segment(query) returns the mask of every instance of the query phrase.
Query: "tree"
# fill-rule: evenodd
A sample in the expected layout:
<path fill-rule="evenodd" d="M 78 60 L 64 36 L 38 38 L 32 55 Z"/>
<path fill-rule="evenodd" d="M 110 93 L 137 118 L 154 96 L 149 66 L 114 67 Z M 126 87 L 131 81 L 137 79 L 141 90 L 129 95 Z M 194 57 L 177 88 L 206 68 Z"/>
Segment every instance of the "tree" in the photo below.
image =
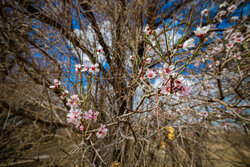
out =
<path fill-rule="evenodd" d="M 12 0 L 1 2 L 1 61 L 1 88 L 4 92 L 1 101 L 2 119 L 4 129 L 1 136 L 4 142 L 1 144 L 3 159 L 9 156 L 15 159 L 29 151 L 34 152 L 39 145 L 48 141 L 56 142 L 60 141 L 64 144 L 58 147 L 66 157 L 61 161 L 61 156 L 54 161 L 54 165 L 85 164 L 96 166 L 108 166 L 117 162 L 124 166 L 171 165 L 175 166 L 182 165 L 200 166 L 211 164 L 214 157 L 209 155 L 209 144 L 212 140 L 210 134 L 215 135 L 220 127 L 234 126 L 236 132 L 241 134 L 240 126 L 248 136 L 249 117 L 247 111 L 249 107 L 247 79 L 248 71 L 248 45 L 249 31 L 247 27 L 248 19 L 245 14 L 249 3 L 242 1 L 231 1 L 227 3 L 219 3 L 212 1 L 194 1 L 190 0 L 182 1 L 94 1 L 35 1 L 27 0 L 23 2 Z M 13 151 L 19 145 L 13 145 L 18 139 L 24 142 L 18 151 Z M 23 127 L 28 130 L 23 133 L 31 137 L 25 138 L 18 129 Z M 17 137 L 10 143 L 11 149 L 7 146 L 8 140 L 12 135 Z M 31 128 L 34 122 L 36 128 L 33 132 Z M 12 131 L 12 126 L 17 126 L 18 130 Z M 67 146 L 72 147 L 77 144 L 71 152 Z"/>

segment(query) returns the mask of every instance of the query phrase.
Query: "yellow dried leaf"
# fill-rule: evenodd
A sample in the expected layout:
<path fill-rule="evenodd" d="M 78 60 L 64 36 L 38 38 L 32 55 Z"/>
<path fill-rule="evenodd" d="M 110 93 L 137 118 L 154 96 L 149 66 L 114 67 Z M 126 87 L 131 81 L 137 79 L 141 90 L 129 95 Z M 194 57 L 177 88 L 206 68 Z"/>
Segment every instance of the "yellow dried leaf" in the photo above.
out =
<path fill-rule="evenodd" d="M 170 133 L 169 132 L 168 137 L 170 140 L 174 140 L 175 138 L 175 134 L 174 133 Z"/>
<path fill-rule="evenodd" d="M 163 142 L 162 140 L 160 145 L 162 149 L 166 149 L 166 146 L 164 140 Z"/>
<path fill-rule="evenodd" d="M 111 167 L 120 167 L 120 163 L 116 161 L 114 162 L 113 163 Z"/>
<path fill-rule="evenodd" d="M 172 127 L 171 126 L 164 128 L 170 133 L 174 133 L 175 131 L 176 130 Z"/>

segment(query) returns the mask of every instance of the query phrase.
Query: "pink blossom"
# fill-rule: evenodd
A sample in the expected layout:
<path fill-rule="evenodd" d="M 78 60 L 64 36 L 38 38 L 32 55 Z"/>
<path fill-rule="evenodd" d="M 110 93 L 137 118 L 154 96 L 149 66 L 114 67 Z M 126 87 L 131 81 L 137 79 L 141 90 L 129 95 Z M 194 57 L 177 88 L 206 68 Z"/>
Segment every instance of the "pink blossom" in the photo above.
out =
<path fill-rule="evenodd" d="M 148 49 L 149 52 L 152 52 L 153 49 L 150 47 Z"/>
<path fill-rule="evenodd" d="M 75 71 L 77 75 L 79 72 L 79 71 L 84 72 L 86 72 L 89 68 L 88 67 L 84 65 L 76 64 L 75 67 Z"/>
<path fill-rule="evenodd" d="M 144 80 L 145 78 L 144 73 L 140 68 L 139 75 L 141 76 L 141 80 Z"/>
<path fill-rule="evenodd" d="M 100 113 L 95 111 L 90 110 L 87 112 L 85 112 L 85 119 L 88 120 L 94 120 L 92 121 L 96 122 L 98 114 Z"/>
<path fill-rule="evenodd" d="M 146 78 L 143 76 L 141 76 L 141 80 L 144 80 Z"/>
<path fill-rule="evenodd" d="M 182 46 L 181 44 L 181 48 L 182 48 L 186 51 L 188 51 L 188 48 L 195 47 L 194 39 L 193 38 L 189 38 L 191 39 L 186 40 Z"/>
<path fill-rule="evenodd" d="M 57 85 L 53 85 L 53 86 L 48 87 L 52 89 L 57 89 L 59 87 Z"/>
<path fill-rule="evenodd" d="M 81 72 L 85 72 L 89 70 L 89 68 L 87 66 L 83 65 L 82 64 L 81 71 Z"/>
<path fill-rule="evenodd" d="M 60 97 L 61 99 L 65 99 L 69 92 L 67 91 L 69 90 L 64 90 L 61 95 Z"/>
<path fill-rule="evenodd" d="M 227 130 L 231 129 L 229 124 L 225 124 L 224 127 L 225 130 Z"/>
<path fill-rule="evenodd" d="M 209 16 L 208 15 L 208 11 L 209 10 L 205 9 L 201 11 L 201 15 Z"/>
<path fill-rule="evenodd" d="M 60 81 L 59 81 L 56 79 L 54 79 L 54 84 L 56 85 L 60 85 Z"/>
<path fill-rule="evenodd" d="M 49 87 L 49 88 L 56 89 L 61 86 L 59 85 L 61 84 L 60 81 L 59 81 L 56 79 L 54 79 L 54 85 Z"/>
<path fill-rule="evenodd" d="M 133 55 L 132 55 L 128 58 L 131 60 L 132 60 L 136 57 Z"/>
<path fill-rule="evenodd" d="M 203 113 L 203 117 L 206 118 L 208 117 L 208 113 L 204 111 Z"/>
<path fill-rule="evenodd" d="M 170 86 L 163 86 L 161 89 L 160 95 L 161 94 L 166 94 L 167 95 L 171 93 L 170 89 L 171 91 Z"/>
<path fill-rule="evenodd" d="M 182 84 L 184 80 L 184 79 L 181 75 L 180 77 L 174 80 L 175 85 L 178 87 L 180 87 Z"/>
<path fill-rule="evenodd" d="M 93 64 L 89 70 L 89 72 L 94 74 L 99 72 L 99 68 L 98 70 L 99 64 L 97 62 L 94 66 Z"/>
<path fill-rule="evenodd" d="M 199 38 L 203 38 L 209 30 L 210 29 L 210 25 L 206 26 L 202 27 L 203 28 L 198 27 L 194 32 Z"/>
<path fill-rule="evenodd" d="M 84 127 L 82 124 L 79 128 L 80 131 L 83 131 Z"/>
<path fill-rule="evenodd" d="M 227 8 L 227 9 L 229 13 L 233 13 L 237 8 L 237 6 L 235 5 L 231 5 L 231 6 Z"/>
<path fill-rule="evenodd" d="M 82 114 L 81 109 L 76 108 L 78 109 L 71 108 L 68 114 L 67 115 L 67 121 L 68 123 L 72 123 L 78 127 L 81 123 L 82 116 L 81 116 Z"/>
<path fill-rule="evenodd" d="M 233 43 L 229 43 L 227 44 L 226 45 L 226 46 L 228 50 L 230 49 L 235 45 Z"/>
<path fill-rule="evenodd" d="M 181 88 L 180 96 L 184 96 L 184 97 L 188 96 L 191 92 L 192 91 L 191 87 L 186 85 L 182 85 L 182 90 Z"/>
<path fill-rule="evenodd" d="M 242 36 L 238 37 L 237 36 L 234 40 L 235 43 L 241 43 L 246 39 Z"/>
<path fill-rule="evenodd" d="M 150 29 L 148 25 L 146 25 L 146 27 L 144 29 L 144 33 L 146 33 L 148 35 L 152 35 L 153 31 Z"/>
<path fill-rule="evenodd" d="M 78 73 L 81 69 L 81 65 L 80 64 L 76 64 L 75 67 L 75 71 L 77 75 Z"/>
<path fill-rule="evenodd" d="M 181 92 L 183 85 L 186 85 L 184 83 L 184 79 L 181 75 L 179 78 L 175 79 L 172 86 L 173 86 L 174 93 L 177 93 L 177 95 L 181 95 L 179 93 L 180 90 Z"/>
<path fill-rule="evenodd" d="M 74 95 L 70 96 L 70 97 L 67 101 L 66 105 L 71 107 L 71 108 L 75 107 L 79 107 L 80 106 L 82 102 L 79 98 L 78 95 Z"/>
<path fill-rule="evenodd" d="M 101 46 L 97 49 L 97 53 L 99 54 L 102 54 L 103 50 Z"/>
<path fill-rule="evenodd" d="M 99 128 L 97 133 L 96 134 L 98 138 L 103 138 L 107 135 L 108 129 L 107 130 L 106 125 L 101 124 L 100 128 Z"/>
<path fill-rule="evenodd" d="M 174 74 L 173 68 L 174 69 L 175 68 L 174 65 L 170 65 L 170 67 L 168 63 L 165 63 L 161 69 L 159 71 L 159 75 L 160 73 L 161 77 L 168 77 L 170 75 Z"/>
<path fill-rule="evenodd" d="M 239 52 L 235 54 L 234 57 L 239 60 L 241 60 L 242 59 L 241 54 L 241 52 Z"/>
<path fill-rule="evenodd" d="M 146 72 L 146 76 L 150 79 L 154 78 L 155 76 L 156 78 L 156 74 L 152 69 L 148 69 Z"/>
<path fill-rule="evenodd" d="M 216 16 L 217 18 L 221 18 L 221 17 L 226 15 L 226 11 L 225 10 L 221 10 L 223 11 L 218 12 Z"/>
<path fill-rule="evenodd" d="M 147 58 L 146 61 L 147 64 L 150 64 L 151 62 L 151 58 Z"/>
<path fill-rule="evenodd" d="M 161 89 L 160 94 L 169 95 L 171 92 L 170 82 L 167 83 L 167 84 L 161 87 Z"/>

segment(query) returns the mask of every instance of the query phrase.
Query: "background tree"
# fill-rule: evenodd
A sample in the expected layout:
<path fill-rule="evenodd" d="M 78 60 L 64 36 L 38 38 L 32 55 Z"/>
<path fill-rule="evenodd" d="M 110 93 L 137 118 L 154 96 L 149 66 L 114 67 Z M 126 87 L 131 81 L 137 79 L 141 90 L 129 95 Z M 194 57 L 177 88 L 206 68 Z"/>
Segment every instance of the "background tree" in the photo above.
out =
<path fill-rule="evenodd" d="M 248 14 L 249 3 L 242 1 L 231 1 L 226 3 L 214 1 L 150 1 L 70 1 L 17 1 L 1 1 L 1 95 L 1 160 L 10 165 L 34 163 L 34 160 L 44 159 L 43 164 L 67 166 L 72 165 L 109 166 L 117 161 L 123 166 L 210 166 L 218 163 L 216 159 L 223 159 L 214 153 L 221 150 L 210 147 L 216 138 L 220 146 L 226 134 L 221 128 L 235 127 L 230 131 L 237 134 L 230 137 L 227 146 L 233 145 L 232 149 L 242 156 L 237 159 L 230 159 L 229 163 L 243 166 L 249 164 L 249 152 L 235 148 L 248 148 L 249 113 L 248 88 L 248 45 L 249 41 Z M 100 112 L 96 122 L 81 119 L 82 128 L 73 126 L 65 121 L 70 110 L 69 99 L 72 94 L 78 94 L 82 116 L 91 109 Z M 192 88 L 192 93 L 184 97 L 177 95 L 183 91 L 184 86 L 173 88 L 180 76 L 185 78 L 188 86 Z M 173 65 L 175 74 L 170 75 L 166 81 L 160 79 L 160 70 L 167 66 Z M 101 123 L 108 127 L 108 135 L 103 139 L 98 139 L 95 135 Z M 197 27 L 210 26 L 206 35 L 197 37 L 194 31 Z M 183 50 L 185 42 L 192 37 L 196 40 L 193 49 Z M 170 84 L 168 93 L 163 91 L 167 84 Z M 68 89 L 70 94 L 62 98 L 63 93 Z M 54 79 L 60 80 L 61 84 L 53 83 Z M 150 79 L 150 74 L 158 76 L 154 79 Z M 94 68 L 100 69 L 98 73 L 93 72 Z M 208 16 L 203 12 L 206 7 Z M 80 72 L 86 68 L 91 68 L 84 72 Z M 52 156 L 56 151 L 59 156 Z M 231 17 L 238 16 L 236 20 Z M 48 88 L 54 86 L 53 90 Z"/>

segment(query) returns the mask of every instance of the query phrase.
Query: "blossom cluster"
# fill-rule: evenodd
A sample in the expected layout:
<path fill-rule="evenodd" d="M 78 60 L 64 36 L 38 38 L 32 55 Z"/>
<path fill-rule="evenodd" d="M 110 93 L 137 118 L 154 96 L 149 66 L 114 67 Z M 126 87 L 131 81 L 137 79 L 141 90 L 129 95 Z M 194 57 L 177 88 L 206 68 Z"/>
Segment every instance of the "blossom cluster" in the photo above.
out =
<path fill-rule="evenodd" d="M 162 87 L 161 88 L 161 92 L 159 93 L 163 94 L 170 95 L 168 94 L 174 93 L 178 96 L 176 97 L 184 97 L 188 96 L 191 92 L 191 87 L 185 83 L 184 79 L 182 78 L 184 77 L 180 77 L 176 79 L 171 84 L 171 80 L 168 81 L 164 83 Z"/>
<path fill-rule="evenodd" d="M 247 39 L 249 38 L 249 32 L 245 33 L 240 32 L 234 29 L 227 29 L 227 31 L 224 31 L 223 39 L 225 39 L 223 43 L 222 37 L 217 36 L 217 31 L 211 30 L 211 29 L 215 28 L 215 25 L 207 25 L 203 27 L 197 27 L 194 33 L 199 39 L 199 46 L 203 46 L 203 42 L 207 42 L 208 38 L 205 38 L 208 33 L 210 33 L 208 37 L 212 42 L 216 38 L 216 44 L 211 47 L 212 49 L 206 52 L 206 55 L 202 55 L 198 57 L 193 56 L 197 62 L 201 62 L 205 63 L 205 60 L 212 60 L 213 55 L 221 55 L 222 52 L 228 55 L 237 59 L 241 59 L 242 54 L 239 46 Z M 191 91 L 191 87 L 189 85 L 179 73 L 178 69 L 175 65 L 175 63 L 170 61 L 166 63 L 159 66 L 154 66 L 153 68 L 149 68 L 142 72 L 140 71 L 142 75 L 141 80 L 150 79 L 155 79 L 156 77 L 161 79 L 161 84 L 158 89 L 162 95 L 168 95 L 172 94 L 177 96 L 175 97 L 185 97 L 189 95 Z M 220 6 L 223 10 L 219 12 L 216 16 L 217 19 L 220 19 L 224 16 L 234 12 L 237 8 L 237 4 L 229 5 L 225 3 Z M 147 26 L 144 30 L 146 37 L 149 41 L 150 47 L 147 49 L 149 56 L 152 52 L 152 48 L 157 52 L 155 45 L 154 46 L 155 42 L 152 37 L 155 33 Z M 195 38 L 189 38 L 182 43 L 182 44 L 178 46 L 187 52 L 196 53 L 191 49 L 195 47 Z M 214 116 L 209 114 L 209 112 L 204 111 L 200 111 L 193 115 L 199 120 Z M 218 67 L 224 65 L 221 63 L 222 57 L 214 60 L 214 65 Z M 144 60 L 146 64 L 151 64 L 153 59 L 149 58 L 145 58 Z M 208 17 L 208 10 L 204 9 L 201 14 Z M 230 125 L 226 124 L 224 127 L 225 129 L 229 129 Z M 181 118 L 183 114 L 181 111 L 177 112 Z M 239 17 L 235 16 L 230 19 L 237 20 Z M 221 117 L 220 115 L 216 115 L 217 119 Z M 134 56 L 130 58 L 133 60 L 135 58 Z M 147 53 L 145 57 L 148 57 Z M 199 54 L 201 52 L 196 52 Z M 163 60 L 163 56 L 161 56 Z"/>
<path fill-rule="evenodd" d="M 84 116 L 84 118 L 82 117 L 83 113 L 82 114 L 82 109 L 80 109 L 82 102 L 79 98 L 78 95 L 73 95 L 68 98 L 67 101 L 67 105 L 71 107 L 71 108 L 68 114 L 67 115 L 67 121 L 68 123 L 72 123 L 82 131 L 84 127 L 84 125 L 81 125 L 83 120 L 83 119 L 92 121 L 96 122 L 99 112 L 93 110 L 85 111 Z M 98 138 L 102 138 L 106 136 L 107 134 L 108 129 L 104 127 L 106 126 L 101 124 L 101 126 L 96 134 Z"/>
<path fill-rule="evenodd" d="M 162 67 L 157 70 L 154 71 L 153 69 L 148 69 L 142 79 L 152 79 L 158 76 L 159 76 L 160 80 L 161 78 L 162 84 L 160 88 L 160 94 L 165 95 L 169 95 L 174 93 L 179 97 L 184 97 L 188 96 L 191 91 L 191 87 L 187 85 L 183 77 L 181 76 L 180 76 L 175 79 L 173 78 L 177 76 L 177 72 L 174 71 L 174 65 L 170 65 L 167 63 L 165 63 Z"/>
<path fill-rule="evenodd" d="M 73 123 L 77 128 L 83 126 L 81 125 L 82 117 L 82 110 L 80 106 L 81 106 L 82 102 L 78 96 L 79 95 L 71 95 L 71 96 L 67 98 L 66 97 L 67 101 L 66 105 L 70 107 L 69 113 L 67 115 L 67 122 L 69 123 Z"/>
<path fill-rule="evenodd" d="M 85 112 L 85 120 L 94 120 L 92 121 L 96 122 L 98 114 L 100 113 L 95 111 L 90 110 L 87 112 Z"/>
<path fill-rule="evenodd" d="M 218 42 L 216 45 L 210 45 L 210 47 L 211 49 L 206 52 L 211 56 L 223 53 L 224 52 L 228 54 L 231 57 L 235 58 L 239 60 L 242 59 L 242 53 L 240 47 L 243 43 L 244 41 L 250 37 L 250 35 L 245 35 L 238 31 L 233 32 L 233 29 L 228 29 L 225 33 L 224 31 L 224 36 L 226 40 L 226 43 L 219 43 L 220 41 L 219 39 Z M 215 61 L 215 65 L 220 63 L 219 62 L 218 60 L 216 63 Z"/>
<path fill-rule="evenodd" d="M 191 91 L 191 87 L 185 82 L 183 77 L 178 75 L 178 71 L 174 71 L 175 67 L 175 66 L 170 63 L 165 63 L 162 67 L 157 70 L 158 69 L 147 69 L 145 73 L 142 77 L 142 79 L 153 79 L 158 76 L 159 76 L 162 82 L 161 81 L 162 84 L 160 88 L 160 93 L 164 95 L 174 94 L 173 93 L 179 97 L 185 97 L 189 95 Z M 202 27 L 199 27 L 194 31 L 195 35 L 196 35 L 202 40 L 208 32 L 210 28 L 210 25 Z M 190 38 L 180 45 L 180 47 L 186 51 L 187 51 L 191 48 L 195 47 L 195 42 L 194 38 Z M 150 37 L 153 34 L 151 29 L 147 26 L 146 26 L 143 32 L 147 34 L 146 35 Z M 146 58 L 146 61 L 145 59 L 146 64 L 150 64 L 153 60 L 150 58 Z M 130 59 L 134 59 L 134 56 L 130 57 Z M 205 14 L 208 11 L 204 11 Z"/>
<path fill-rule="evenodd" d="M 228 32 L 228 33 L 226 38 L 228 39 L 228 43 L 226 45 L 227 50 L 226 48 L 227 53 L 232 56 L 236 58 L 237 59 L 241 59 L 241 53 L 239 47 L 236 46 L 239 45 L 245 40 L 245 39 L 244 35 L 240 32 L 234 32 L 232 33 L 233 30 L 231 28 Z"/>
<path fill-rule="evenodd" d="M 92 65 L 89 67 L 85 65 L 77 64 L 75 66 L 75 71 L 77 75 L 79 72 L 88 72 L 94 74 L 98 73 L 99 71 L 99 67 L 98 69 L 99 65 L 97 62 L 96 64 Z"/>
<path fill-rule="evenodd" d="M 215 18 L 219 22 L 221 23 L 223 18 L 224 17 L 228 14 L 233 13 L 234 13 L 234 12 L 237 8 L 237 4 L 233 4 L 229 6 L 228 7 L 228 3 L 226 1 L 224 2 L 221 4 L 220 3 L 220 8 L 223 9 L 219 12 L 218 12 Z"/>
<path fill-rule="evenodd" d="M 50 86 L 51 89 L 57 89 L 61 91 L 60 96 L 60 97 L 62 100 L 66 100 L 66 104 L 70 109 L 68 114 L 67 112 L 67 117 L 66 121 L 73 124 L 81 131 L 85 130 L 84 129 L 84 122 L 87 120 L 96 122 L 99 112 L 92 110 L 87 111 L 83 112 L 82 110 L 82 106 L 83 102 L 80 97 L 76 94 L 77 95 L 69 95 L 69 91 L 68 90 L 58 89 L 59 88 L 61 83 L 56 79 L 54 79 L 54 85 Z M 88 67 L 84 65 L 77 64 L 76 66 L 75 64 L 75 71 L 77 75 L 80 72 L 87 72 L 95 74 L 95 73 L 99 72 L 99 68 L 98 70 L 99 65 L 97 64 L 95 64 L 90 67 Z M 104 138 L 107 134 L 108 130 L 105 125 L 101 124 L 101 125 L 96 134 L 98 138 Z"/>
<path fill-rule="evenodd" d="M 82 102 L 79 98 L 78 95 L 74 95 L 70 96 L 67 100 L 67 104 L 65 104 L 71 108 L 76 108 L 80 107 L 80 106 Z"/>
<path fill-rule="evenodd" d="M 69 123 L 73 123 L 73 124 L 77 126 L 75 127 L 80 127 L 81 123 L 82 116 L 81 116 L 82 114 L 82 110 L 78 108 L 71 108 L 69 111 L 68 115 L 67 113 L 67 122 Z"/>

